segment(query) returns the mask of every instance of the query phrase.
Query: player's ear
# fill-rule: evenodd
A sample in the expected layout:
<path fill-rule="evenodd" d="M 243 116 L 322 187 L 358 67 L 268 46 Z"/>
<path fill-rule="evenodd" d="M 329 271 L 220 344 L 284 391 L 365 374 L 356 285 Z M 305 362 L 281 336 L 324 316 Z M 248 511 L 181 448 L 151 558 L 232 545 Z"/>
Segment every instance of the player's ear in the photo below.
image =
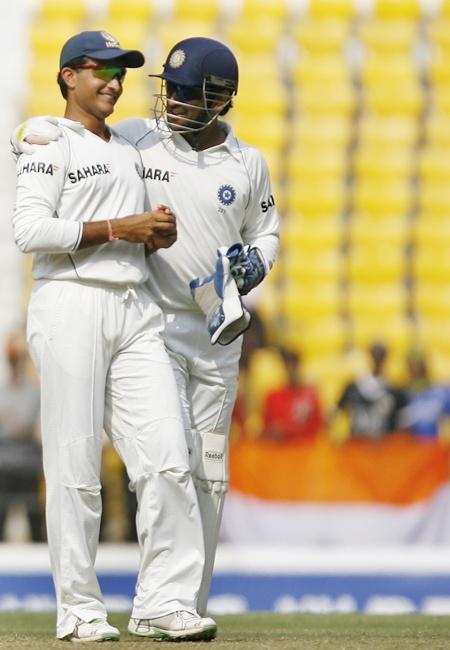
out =
<path fill-rule="evenodd" d="M 72 90 L 76 87 L 76 78 L 77 74 L 74 69 L 67 67 L 63 67 L 60 72 L 61 77 L 68 88 Z"/>

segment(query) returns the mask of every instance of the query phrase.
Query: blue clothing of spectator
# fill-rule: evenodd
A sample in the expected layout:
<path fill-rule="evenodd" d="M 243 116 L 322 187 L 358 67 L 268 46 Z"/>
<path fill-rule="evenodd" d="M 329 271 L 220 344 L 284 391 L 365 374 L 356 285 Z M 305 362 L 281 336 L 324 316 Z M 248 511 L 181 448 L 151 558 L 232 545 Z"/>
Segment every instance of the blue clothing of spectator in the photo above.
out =
<path fill-rule="evenodd" d="M 450 417 L 450 386 L 440 385 L 436 385 L 427 387 L 420 391 L 411 393 L 411 394 L 404 412 L 404 423 L 408 431 L 415 435 L 431 438 L 438 438 L 441 423 L 446 417 Z"/>

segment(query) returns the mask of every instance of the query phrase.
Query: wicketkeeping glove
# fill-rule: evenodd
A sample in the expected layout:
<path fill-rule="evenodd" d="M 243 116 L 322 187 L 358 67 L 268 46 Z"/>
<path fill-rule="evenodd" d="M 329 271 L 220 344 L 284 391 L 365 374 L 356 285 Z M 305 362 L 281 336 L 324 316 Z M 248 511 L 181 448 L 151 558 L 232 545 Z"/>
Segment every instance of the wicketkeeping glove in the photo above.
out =
<path fill-rule="evenodd" d="M 51 116 L 40 116 L 31 118 L 17 127 L 13 132 L 11 139 L 11 143 L 13 150 L 13 154 L 18 155 L 23 154 L 32 154 L 35 150 L 35 145 L 24 141 L 27 136 L 37 136 L 40 140 L 39 144 L 47 144 L 51 141 L 57 141 L 62 135 L 62 130 L 59 125 L 58 119 Z"/>
<path fill-rule="evenodd" d="M 255 247 L 245 246 L 242 244 L 238 243 L 231 246 L 228 250 L 227 255 L 230 261 L 230 265 L 231 273 L 235 280 L 240 294 L 245 295 L 262 281 L 266 274 L 265 266 L 259 249 Z"/>
<path fill-rule="evenodd" d="M 190 288 L 192 296 L 204 313 L 206 317 L 207 328 L 213 345 L 217 342 L 222 345 L 227 345 L 233 341 L 249 327 L 251 319 L 251 315 L 242 303 L 236 283 L 231 273 L 230 262 L 228 255 L 229 249 L 224 247 L 219 249 L 215 272 L 211 275 L 203 279 L 198 278 L 190 281 Z"/>

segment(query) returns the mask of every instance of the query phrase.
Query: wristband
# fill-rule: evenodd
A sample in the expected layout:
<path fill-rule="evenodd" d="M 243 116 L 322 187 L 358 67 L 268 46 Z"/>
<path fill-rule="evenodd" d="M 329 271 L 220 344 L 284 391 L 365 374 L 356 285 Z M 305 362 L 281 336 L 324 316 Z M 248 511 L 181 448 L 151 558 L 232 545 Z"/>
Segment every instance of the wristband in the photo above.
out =
<path fill-rule="evenodd" d="M 114 236 L 112 231 L 112 227 L 110 221 L 111 220 L 107 220 L 108 234 L 108 241 L 111 242 L 119 240 L 119 238 Z"/>

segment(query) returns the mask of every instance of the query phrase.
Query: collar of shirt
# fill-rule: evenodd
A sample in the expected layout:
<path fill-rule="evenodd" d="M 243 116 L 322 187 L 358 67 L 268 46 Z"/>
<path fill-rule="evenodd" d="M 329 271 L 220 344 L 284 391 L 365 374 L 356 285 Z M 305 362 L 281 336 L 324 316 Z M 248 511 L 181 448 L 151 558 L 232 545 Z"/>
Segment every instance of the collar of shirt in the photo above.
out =
<path fill-rule="evenodd" d="M 223 149 L 225 149 L 229 154 L 238 159 L 240 158 L 239 151 L 240 153 L 240 147 L 231 127 L 228 123 L 221 121 L 220 123 L 226 132 L 226 137 L 223 142 L 203 150 L 195 152 L 201 154 L 209 154 L 217 152 Z M 173 141 L 176 147 L 187 152 L 193 150 L 191 146 L 181 134 L 171 133 L 168 137 Z"/>

